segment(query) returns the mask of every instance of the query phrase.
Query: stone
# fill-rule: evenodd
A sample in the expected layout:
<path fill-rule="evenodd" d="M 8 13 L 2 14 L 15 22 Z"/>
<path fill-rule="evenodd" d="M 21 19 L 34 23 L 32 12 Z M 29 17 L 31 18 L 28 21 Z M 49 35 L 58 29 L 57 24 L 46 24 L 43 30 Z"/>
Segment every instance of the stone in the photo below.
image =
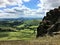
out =
<path fill-rule="evenodd" d="M 43 18 L 41 23 L 39 25 L 37 29 L 37 36 L 35 37 L 37 37 L 41 36 L 39 37 L 44 36 L 47 34 L 51 36 L 52 34 L 53 36 L 53 32 L 57 32 L 60 31 L 60 5 L 59 7 L 49 11 L 49 12 L 46 13 L 46 17 L 45 15 L 44 18 Z"/>

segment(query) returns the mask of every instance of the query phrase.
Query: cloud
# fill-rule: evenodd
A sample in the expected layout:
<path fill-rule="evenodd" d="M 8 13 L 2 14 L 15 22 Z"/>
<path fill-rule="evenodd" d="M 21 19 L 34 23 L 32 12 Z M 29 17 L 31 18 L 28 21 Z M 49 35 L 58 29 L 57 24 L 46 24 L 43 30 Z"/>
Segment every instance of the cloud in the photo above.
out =
<path fill-rule="evenodd" d="M 0 3 L 1 1 L 0 6 L 0 7 L 6 7 L 8 5 L 18 5 L 18 7 L 8 8 L 6 8 L 2 10 L 0 10 L 0 18 L 12 18 L 25 17 L 36 17 L 34 18 L 39 17 L 43 17 L 44 15 L 44 10 L 43 12 L 42 8 L 37 9 L 33 9 L 27 8 L 27 7 L 23 5 L 23 1 L 26 2 L 32 1 L 30 0 L 18 0 L 20 1 L 14 0 L 1 0 Z M 3 5 L 4 5 L 5 6 L 3 6 Z"/>
<path fill-rule="evenodd" d="M 5 11 L 0 10 L 0 13 L 3 13 Z"/>
<path fill-rule="evenodd" d="M 43 17 L 47 14 L 45 13 L 52 9 L 57 8 L 59 5 L 60 7 L 60 0 L 40 0 L 40 3 L 36 5 L 40 8 L 36 11 L 41 12 L 39 13 L 43 15 L 40 15 Z"/>
<path fill-rule="evenodd" d="M 56 8 L 59 6 L 60 6 L 60 0 L 40 0 L 40 2 L 37 6 L 41 8 L 47 12 L 48 10 Z"/>
<path fill-rule="evenodd" d="M 5 9 L 2 11 L 0 11 L 1 13 L 0 14 L 0 18 L 11 18 L 24 17 L 31 17 L 38 18 L 36 17 L 40 18 L 38 17 L 43 17 L 42 13 L 43 15 L 42 11 L 39 10 L 39 12 L 36 8 L 36 10 L 30 9 L 24 6 L 20 7 L 22 8 L 18 7 L 17 7 L 9 9 L 10 8 Z"/>
<path fill-rule="evenodd" d="M 4 9 L 3 11 L 7 13 L 12 12 L 16 12 L 12 9 Z"/>
<path fill-rule="evenodd" d="M 18 16 L 14 14 L 2 13 L 0 13 L 0 18 L 18 18 Z"/>
<path fill-rule="evenodd" d="M 0 0 L 0 7 L 6 7 L 6 5 L 16 5 L 21 6 L 23 3 L 23 1 L 25 2 L 29 2 L 30 0 Z"/>
<path fill-rule="evenodd" d="M 25 2 L 29 2 L 31 0 L 22 0 Z"/>

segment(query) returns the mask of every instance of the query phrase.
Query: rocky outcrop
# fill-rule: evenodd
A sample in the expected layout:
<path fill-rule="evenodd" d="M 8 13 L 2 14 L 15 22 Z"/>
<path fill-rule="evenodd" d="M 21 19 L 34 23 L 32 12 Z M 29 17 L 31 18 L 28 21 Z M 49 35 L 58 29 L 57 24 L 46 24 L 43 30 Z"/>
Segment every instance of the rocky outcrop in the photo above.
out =
<path fill-rule="evenodd" d="M 49 12 L 46 13 L 46 17 L 45 15 L 44 17 L 40 23 L 37 29 L 37 37 L 41 36 L 45 36 L 47 34 L 51 36 L 53 35 L 53 32 L 57 32 L 60 31 L 60 5 L 59 7 L 49 11 Z"/>

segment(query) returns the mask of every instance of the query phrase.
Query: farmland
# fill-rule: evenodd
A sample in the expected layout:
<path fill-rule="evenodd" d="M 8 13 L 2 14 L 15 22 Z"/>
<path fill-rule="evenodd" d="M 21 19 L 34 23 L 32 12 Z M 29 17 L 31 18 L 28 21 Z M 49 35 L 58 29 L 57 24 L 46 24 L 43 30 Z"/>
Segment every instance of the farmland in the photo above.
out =
<path fill-rule="evenodd" d="M 18 23 L 19 22 L 10 22 L 12 21 L 4 22 L 5 23 L 0 22 L 0 40 L 28 40 L 36 38 L 36 31 L 38 26 L 40 22 L 40 20 L 26 20 L 26 21 Z M 4 25 L 3 26 L 3 24 L 4 24 Z"/>
<path fill-rule="evenodd" d="M 17 24 L 16 25 L 12 22 L 13 23 L 12 26 L 10 25 L 9 24 L 11 24 L 11 22 L 8 23 L 8 24 L 3 25 L 0 23 L 1 25 L 0 25 L 0 44 L 3 44 L 3 45 L 5 44 L 8 45 L 8 44 L 18 45 L 21 44 L 24 45 L 25 43 L 26 45 L 37 45 L 38 44 L 38 45 L 59 45 L 60 44 L 59 42 L 60 42 L 60 35 L 59 35 L 59 32 L 58 35 L 55 35 L 52 37 L 47 35 L 43 37 L 36 38 L 36 33 L 38 32 L 36 30 L 37 30 L 37 28 L 41 20 L 26 20 L 26 21 L 23 21 L 23 23 L 19 23 L 19 25 Z M 17 42 L 16 44 L 15 42 Z M 14 22 L 17 23 L 17 22 Z M 9 43 L 7 44 L 7 43 Z M 14 25 L 13 24 L 14 24 Z M 5 41 L 5 42 L 4 41 Z M 3 43 L 4 42 L 4 43 Z"/>

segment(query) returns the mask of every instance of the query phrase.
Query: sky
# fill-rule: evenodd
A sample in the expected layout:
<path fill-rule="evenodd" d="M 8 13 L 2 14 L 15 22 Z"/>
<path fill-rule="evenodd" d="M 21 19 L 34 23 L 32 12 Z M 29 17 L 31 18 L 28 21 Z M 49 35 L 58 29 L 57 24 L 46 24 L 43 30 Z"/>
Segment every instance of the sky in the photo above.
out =
<path fill-rule="evenodd" d="M 0 0 L 0 18 L 15 18 L 24 17 L 28 17 L 41 18 L 45 16 L 47 14 L 45 13 L 52 9 L 57 8 L 59 5 L 60 7 L 60 0 Z"/>

